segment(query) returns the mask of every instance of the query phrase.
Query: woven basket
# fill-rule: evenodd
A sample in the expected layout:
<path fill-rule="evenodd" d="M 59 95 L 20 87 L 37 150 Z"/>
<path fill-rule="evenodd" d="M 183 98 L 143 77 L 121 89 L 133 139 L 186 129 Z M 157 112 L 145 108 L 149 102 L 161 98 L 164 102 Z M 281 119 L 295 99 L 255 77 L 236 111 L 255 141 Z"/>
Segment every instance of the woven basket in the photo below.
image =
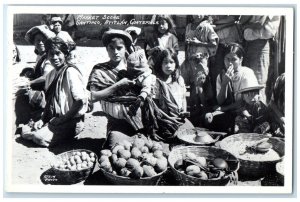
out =
<path fill-rule="evenodd" d="M 68 170 L 63 170 L 56 168 L 52 166 L 52 168 L 58 180 L 64 184 L 73 184 L 78 183 L 82 181 L 86 180 L 93 170 L 95 166 L 96 161 L 95 161 L 92 167 L 81 169 L 83 170 L 76 170 L 72 171 Z M 76 149 L 78 150 L 73 150 L 62 153 L 58 155 L 57 154 L 57 159 L 67 158 L 71 157 L 73 152 L 82 152 L 84 151 L 88 153 L 95 153 L 91 151 L 84 149 Z M 95 155 L 95 159 L 98 159 L 96 153 Z"/>
<path fill-rule="evenodd" d="M 164 171 L 154 176 L 150 177 L 146 177 L 138 179 L 135 179 L 127 177 L 116 175 L 112 173 L 108 172 L 101 168 L 100 169 L 101 171 L 107 180 L 111 183 L 117 185 L 157 185 L 159 182 L 164 173 L 168 170 L 167 169 Z"/>
<path fill-rule="evenodd" d="M 230 177 L 228 176 L 222 179 L 212 179 L 204 180 L 191 176 L 185 174 L 180 172 L 174 168 L 174 165 L 177 160 L 182 159 L 188 153 L 193 153 L 197 156 L 205 157 L 205 158 L 209 159 L 222 158 L 227 161 L 229 168 L 232 172 L 232 175 L 235 175 L 237 170 L 239 169 L 239 163 L 237 159 L 232 155 L 228 152 L 219 148 L 214 147 L 196 146 L 184 146 L 172 150 L 169 155 L 168 160 L 170 166 L 172 171 L 176 178 L 176 180 L 180 182 L 180 185 L 190 185 L 213 186 L 223 186 L 227 185 L 230 181 Z"/>
<path fill-rule="evenodd" d="M 281 169 L 283 165 L 283 161 L 276 163 L 276 174 L 277 178 L 282 185 L 284 185 L 284 170 Z"/>
<path fill-rule="evenodd" d="M 220 139 L 220 137 L 224 136 L 228 133 L 220 132 L 209 131 L 204 128 L 196 128 L 198 127 L 191 129 L 184 129 L 180 130 L 175 133 L 176 137 L 182 142 L 187 145 L 207 146 L 212 145 Z M 204 131 L 209 134 L 212 138 L 213 140 L 209 142 L 205 143 L 201 142 L 197 142 L 193 139 L 196 137 L 196 131 Z"/>
<path fill-rule="evenodd" d="M 269 138 L 267 142 L 268 142 L 272 145 L 272 149 L 278 153 L 280 157 L 280 159 L 272 161 L 263 161 L 245 160 L 238 157 L 240 156 L 235 156 L 239 159 L 240 163 L 240 168 L 238 171 L 239 176 L 241 180 L 256 180 L 264 177 L 271 172 L 275 172 L 275 166 L 277 162 L 281 161 L 281 160 L 284 155 L 284 142 L 276 138 L 273 138 L 265 135 L 253 133 L 240 133 L 242 134 L 238 134 L 230 136 L 226 138 L 219 142 L 219 147 L 229 152 L 228 150 L 231 146 L 233 142 L 241 141 L 239 142 L 248 141 L 253 141 L 253 144 L 254 143 L 264 138 Z"/>

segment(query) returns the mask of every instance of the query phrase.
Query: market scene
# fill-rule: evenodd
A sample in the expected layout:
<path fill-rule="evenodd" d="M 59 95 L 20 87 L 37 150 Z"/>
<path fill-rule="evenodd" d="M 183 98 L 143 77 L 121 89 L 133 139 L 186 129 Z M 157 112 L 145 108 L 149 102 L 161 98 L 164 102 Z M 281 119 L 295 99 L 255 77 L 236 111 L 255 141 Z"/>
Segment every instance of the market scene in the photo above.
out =
<path fill-rule="evenodd" d="M 174 186 L 284 186 L 285 126 L 285 59 L 286 27 L 285 16 L 231 15 L 174 15 L 70 14 L 15 14 L 13 20 L 13 40 L 11 44 L 13 55 L 11 66 L 13 88 L 12 92 L 11 113 L 13 118 L 11 184 L 63 185 L 133 185 Z"/>

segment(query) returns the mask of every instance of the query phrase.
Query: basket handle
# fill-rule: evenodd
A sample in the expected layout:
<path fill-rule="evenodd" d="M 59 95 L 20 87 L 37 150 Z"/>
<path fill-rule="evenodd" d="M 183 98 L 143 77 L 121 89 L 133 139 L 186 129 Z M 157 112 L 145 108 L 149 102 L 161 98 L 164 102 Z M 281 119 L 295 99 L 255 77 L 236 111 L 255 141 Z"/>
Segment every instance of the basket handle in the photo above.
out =
<path fill-rule="evenodd" d="M 238 181 L 238 175 L 237 171 L 233 171 L 229 174 L 230 182 L 233 182 L 234 185 L 237 185 Z"/>

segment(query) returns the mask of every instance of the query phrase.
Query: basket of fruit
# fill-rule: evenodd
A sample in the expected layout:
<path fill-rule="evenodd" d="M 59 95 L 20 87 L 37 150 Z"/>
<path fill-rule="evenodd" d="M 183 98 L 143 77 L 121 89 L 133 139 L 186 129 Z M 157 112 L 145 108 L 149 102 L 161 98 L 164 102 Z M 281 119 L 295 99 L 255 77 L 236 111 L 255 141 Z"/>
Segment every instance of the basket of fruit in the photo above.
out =
<path fill-rule="evenodd" d="M 281 161 L 284 155 L 284 143 L 282 140 L 268 136 L 268 135 L 253 133 L 240 133 L 225 138 L 219 142 L 219 147 L 229 152 L 237 158 L 239 159 L 240 163 L 239 175 L 241 179 L 250 180 L 256 180 L 264 177 L 271 172 L 275 172 L 275 166 L 277 162 Z"/>
<path fill-rule="evenodd" d="M 225 136 L 227 133 L 221 132 L 209 131 L 202 128 L 198 128 L 196 127 L 192 129 L 185 129 L 177 131 L 176 134 L 177 138 L 184 143 L 190 145 L 199 145 L 197 146 L 211 145 L 218 141 L 220 138 L 221 137 Z"/>
<path fill-rule="evenodd" d="M 58 180 L 59 180 L 64 183 L 69 184 L 74 184 L 82 181 L 86 179 L 90 174 L 93 170 L 96 162 L 97 156 L 94 152 L 88 150 L 82 149 L 76 149 L 78 150 L 73 150 L 62 153 L 58 155 L 57 156 L 51 166 Z"/>
<path fill-rule="evenodd" d="M 146 140 L 141 138 L 137 138 L 132 142 L 130 142 L 125 140 L 112 148 L 111 150 L 105 149 L 100 151 L 101 155 L 99 161 L 100 169 L 108 181 L 113 184 L 122 185 L 154 185 L 158 184 L 163 174 L 166 172 L 168 163 L 167 161 L 166 154 L 163 153 L 163 147 L 159 142 L 155 142 L 150 140 Z"/>
<path fill-rule="evenodd" d="M 239 165 L 239 161 L 232 155 L 224 150 L 215 147 L 199 146 L 183 146 L 172 150 L 169 155 L 168 160 L 171 169 L 175 176 L 177 181 L 179 181 L 181 185 L 190 185 L 213 186 L 225 186 L 231 181 L 236 183 L 238 179 L 237 172 Z"/>

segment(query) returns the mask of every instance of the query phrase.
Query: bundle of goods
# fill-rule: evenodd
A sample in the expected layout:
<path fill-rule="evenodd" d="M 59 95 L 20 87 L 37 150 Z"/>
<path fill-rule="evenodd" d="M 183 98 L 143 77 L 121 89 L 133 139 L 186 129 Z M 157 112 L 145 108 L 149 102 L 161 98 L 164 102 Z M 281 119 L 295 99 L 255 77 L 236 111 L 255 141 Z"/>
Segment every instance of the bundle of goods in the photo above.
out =
<path fill-rule="evenodd" d="M 228 137 L 219 142 L 219 147 L 229 152 L 239 159 L 240 163 L 239 176 L 243 179 L 251 179 L 256 180 L 265 176 L 271 172 L 275 170 L 275 164 L 280 161 L 284 155 L 284 142 L 277 138 L 273 138 L 266 135 L 253 133 L 243 133 L 234 135 Z"/>
<path fill-rule="evenodd" d="M 163 148 L 160 143 L 149 140 L 145 140 L 141 138 L 136 138 L 132 143 L 125 140 L 119 144 L 114 147 L 110 150 L 106 149 L 100 151 L 101 155 L 99 159 L 100 168 L 104 175 L 110 182 L 114 184 L 125 185 L 154 185 L 158 183 L 162 175 L 167 169 L 168 162 L 166 156 L 163 152 Z"/>
<path fill-rule="evenodd" d="M 193 185 L 216 186 L 222 186 L 226 185 L 231 181 L 237 183 L 238 177 L 236 172 L 239 167 L 239 162 L 234 156 L 227 152 L 221 149 L 214 147 L 190 146 L 185 146 L 174 149 L 170 153 L 168 159 L 171 168 L 174 174 L 181 185 Z"/>
<path fill-rule="evenodd" d="M 97 156 L 96 154 L 91 151 L 82 149 L 77 149 L 79 150 L 74 150 L 65 152 L 57 156 L 55 161 L 52 163 L 51 167 L 52 167 L 57 178 L 64 183 L 71 184 L 77 183 L 86 179 L 90 174 L 93 170 L 96 162 Z"/>

